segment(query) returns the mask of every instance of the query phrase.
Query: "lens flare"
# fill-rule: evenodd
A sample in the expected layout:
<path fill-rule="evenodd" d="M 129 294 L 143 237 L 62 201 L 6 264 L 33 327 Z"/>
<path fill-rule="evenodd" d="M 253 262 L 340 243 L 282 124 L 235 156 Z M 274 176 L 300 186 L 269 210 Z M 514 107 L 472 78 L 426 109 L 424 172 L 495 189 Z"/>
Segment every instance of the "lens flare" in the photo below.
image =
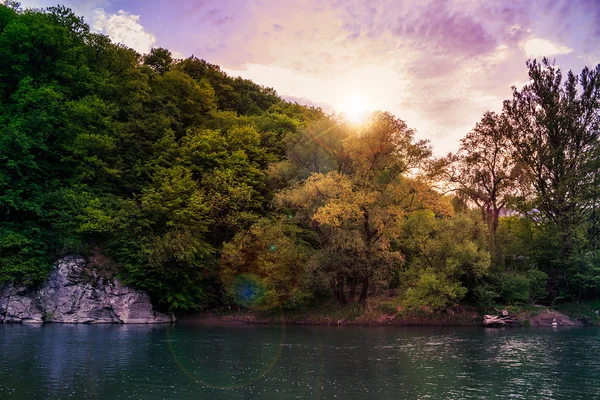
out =
<path fill-rule="evenodd" d="M 265 301 L 266 290 L 261 278 L 259 276 L 252 274 L 242 274 L 235 278 L 232 284 L 232 291 L 234 295 L 234 301 L 239 305 L 248 308 L 255 308 L 261 305 Z"/>

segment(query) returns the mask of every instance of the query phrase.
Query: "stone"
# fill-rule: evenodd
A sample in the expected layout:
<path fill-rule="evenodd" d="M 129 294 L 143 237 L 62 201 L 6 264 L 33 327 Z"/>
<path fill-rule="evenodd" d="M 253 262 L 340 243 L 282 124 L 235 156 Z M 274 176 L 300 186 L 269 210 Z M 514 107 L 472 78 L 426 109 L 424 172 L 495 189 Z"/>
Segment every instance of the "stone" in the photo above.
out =
<path fill-rule="evenodd" d="M 23 287 L 16 287 L 11 283 L 0 286 L 0 322 L 20 322 L 95 323 L 165 323 L 174 321 L 171 317 L 153 310 L 150 298 L 146 293 L 123 286 L 118 280 L 105 280 L 96 276 L 88 277 L 84 271 L 86 261 L 80 256 L 67 256 L 59 260 L 42 287 L 35 289 L 30 289 Z"/>
<path fill-rule="evenodd" d="M 17 287 L 12 284 L 6 284 L 0 291 L 0 321 L 8 323 L 22 322 L 39 323 L 43 323 L 43 314 L 40 309 L 39 305 L 34 297 L 30 296 L 30 292 L 25 287 Z"/>

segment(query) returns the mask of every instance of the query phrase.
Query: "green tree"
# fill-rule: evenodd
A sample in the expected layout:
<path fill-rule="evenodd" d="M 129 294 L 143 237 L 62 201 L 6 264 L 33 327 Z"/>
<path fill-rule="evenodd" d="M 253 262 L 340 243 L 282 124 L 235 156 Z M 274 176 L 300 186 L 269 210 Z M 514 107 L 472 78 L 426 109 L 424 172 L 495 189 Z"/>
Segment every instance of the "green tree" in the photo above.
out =
<path fill-rule="evenodd" d="M 433 212 L 427 209 L 410 213 L 404 227 L 400 246 L 407 253 L 407 268 L 402 274 L 406 292 L 402 303 L 409 308 L 423 308 L 438 311 L 455 304 L 465 296 L 469 288 L 474 288 L 481 284 L 481 280 L 487 275 L 490 263 L 490 254 L 483 247 L 477 236 L 477 223 L 463 213 L 451 218 L 437 218 Z"/>
<path fill-rule="evenodd" d="M 346 138 L 340 148 L 327 150 L 335 153 L 337 169 L 326 174 L 316 173 L 289 189 L 282 191 L 278 196 L 279 205 L 295 210 L 297 218 L 313 227 L 319 235 L 322 247 L 312 260 L 313 267 L 325 275 L 330 282 L 335 297 L 340 304 L 346 304 L 345 284 L 350 284 L 349 302 L 355 301 L 357 286 L 361 285 L 358 302 L 365 305 L 372 282 L 388 277 L 394 268 L 398 268 L 402 260 L 402 254 L 392 248 L 392 243 L 399 235 L 406 208 L 411 207 L 415 196 L 415 190 L 404 182 L 401 175 L 419 164 L 430 153 L 426 143 L 413 141 L 414 132 L 408 128 L 404 122 L 387 113 L 375 113 L 369 123 Z"/>
<path fill-rule="evenodd" d="M 154 71 L 162 75 L 170 70 L 174 60 L 173 60 L 171 52 L 169 50 L 162 48 L 152 48 L 149 54 L 144 55 L 143 60 L 144 65 L 150 66 Z"/>
<path fill-rule="evenodd" d="M 506 207 L 512 196 L 516 194 L 516 169 L 510 151 L 508 136 L 508 125 L 506 119 L 501 115 L 487 112 L 473 130 L 462 139 L 458 153 L 449 155 L 444 161 L 449 163 L 446 173 L 446 177 L 462 197 L 473 203 L 481 211 L 483 219 L 488 226 L 489 238 L 489 246 L 492 256 L 492 260 L 496 261 L 496 233 L 498 228 L 500 215 Z"/>
<path fill-rule="evenodd" d="M 264 219 L 251 226 L 249 230 L 238 232 L 232 240 L 224 245 L 221 256 L 221 279 L 230 297 L 243 306 L 251 305 L 259 309 L 290 308 L 303 304 L 310 295 L 303 286 L 305 279 L 305 265 L 307 260 L 308 250 L 301 242 L 299 229 L 294 225 L 284 220 L 271 221 Z M 247 281 L 251 285 L 250 289 L 255 289 L 248 292 Z"/>
<path fill-rule="evenodd" d="M 578 76 L 569 71 L 563 83 L 562 71 L 544 59 L 541 63 L 531 61 L 527 63 L 531 82 L 519 90 L 513 88 L 513 99 L 505 102 L 504 109 L 510 128 L 509 138 L 514 151 L 514 156 L 531 190 L 522 200 L 518 208 L 533 219 L 548 225 L 550 230 L 556 232 L 560 239 L 559 252 L 548 271 L 555 295 L 562 288 L 581 297 L 584 283 L 575 277 L 576 271 L 571 270 L 569 260 L 571 256 L 582 248 L 577 232 L 595 210 L 596 172 L 598 167 L 600 120 L 600 65 L 592 70 L 585 68 Z"/>

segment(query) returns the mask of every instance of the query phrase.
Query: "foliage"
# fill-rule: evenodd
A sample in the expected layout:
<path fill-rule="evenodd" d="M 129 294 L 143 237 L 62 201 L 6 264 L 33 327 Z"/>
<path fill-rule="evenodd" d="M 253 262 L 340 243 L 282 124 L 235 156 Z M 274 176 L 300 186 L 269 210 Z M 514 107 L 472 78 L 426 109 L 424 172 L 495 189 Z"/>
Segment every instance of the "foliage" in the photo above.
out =
<path fill-rule="evenodd" d="M 248 231 L 239 232 L 232 240 L 224 245 L 221 257 L 221 279 L 227 292 L 236 304 L 246 307 L 265 309 L 296 306 L 301 305 L 310 294 L 305 292 L 303 281 L 308 250 L 299 237 L 301 233 L 294 225 L 284 220 L 271 221 L 264 219 L 251 226 Z"/>
<path fill-rule="evenodd" d="M 446 178 L 453 184 L 461 197 L 471 202 L 480 210 L 488 228 L 490 250 L 494 259 L 496 254 L 496 233 L 499 223 L 499 217 L 515 192 L 516 169 L 514 163 L 507 150 L 509 146 L 507 134 L 508 126 L 505 116 L 487 112 L 473 130 L 462 139 L 458 153 L 454 155 L 450 154 L 443 162 L 448 163 L 445 173 Z"/>
<path fill-rule="evenodd" d="M 142 56 L 121 45 L 114 44 L 105 36 L 91 33 L 89 27 L 66 7 L 52 7 L 45 10 L 26 10 L 0 5 L 0 174 L 0 280 L 18 280 L 32 284 L 42 281 L 56 257 L 69 252 L 87 252 L 97 247 L 118 266 L 117 273 L 126 283 L 149 291 L 156 303 L 170 310 L 202 308 L 219 300 L 218 252 L 224 242 L 265 215 L 273 193 L 267 183 L 268 164 L 281 160 L 284 136 L 302 126 L 306 118 L 318 119 L 322 111 L 284 102 L 272 90 L 238 78 L 230 78 L 217 67 L 197 59 L 175 60 L 167 49 L 157 48 Z"/>
<path fill-rule="evenodd" d="M 491 310 L 497 303 L 497 301 L 500 296 L 496 288 L 492 285 L 488 283 L 484 282 L 473 289 L 473 296 L 476 303 L 479 307 L 486 311 Z"/>
<path fill-rule="evenodd" d="M 194 57 L 176 60 L 167 48 L 154 48 L 145 56 L 90 30 L 83 20 L 61 5 L 41 10 L 22 10 L 15 1 L 0 4 L 0 283 L 11 280 L 33 285 L 43 282 L 55 258 L 70 253 L 98 254 L 125 283 L 148 291 L 156 303 L 168 310 L 198 309 L 230 302 L 252 309 L 298 308 L 317 301 L 368 306 L 367 299 L 375 294 L 397 292 L 390 304 L 400 302 L 409 309 L 442 310 L 462 301 L 475 301 L 486 309 L 498 302 L 509 304 L 595 299 L 600 295 L 598 199 L 600 155 L 600 67 L 566 74 L 546 60 L 528 62 L 530 83 L 514 91 L 500 114 L 487 113 L 463 139 L 458 153 L 434 161 L 429 143 L 415 138 L 415 130 L 388 112 L 374 112 L 363 124 L 351 124 L 320 109 L 283 101 L 274 90 L 224 73 L 219 67 Z"/>
<path fill-rule="evenodd" d="M 310 264 L 315 273 L 329 281 L 337 301 L 341 304 L 355 301 L 357 285 L 362 285 L 358 302 L 364 305 L 368 296 L 370 285 L 389 278 L 393 270 L 399 268 L 403 259 L 402 254 L 392 247 L 392 243 L 399 235 L 405 213 L 412 208 L 417 208 L 429 201 L 427 190 L 420 191 L 419 185 L 401 177 L 403 173 L 416 166 L 430 153 L 426 143 L 413 141 L 413 132 L 401 121 L 386 113 L 374 113 L 366 125 L 353 132 L 349 126 L 327 127 L 325 131 L 314 136 L 320 138 L 318 143 L 330 157 L 337 169 L 324 174 L 316 171 L 306 179 L 279 193 L 277 199 L 281 207 L 289 207 L 295 211 L 297 220 L 312 227 L 319 236 L 321 247 L 312 258 Z M 350 292 L 347 299 L 344 287 L 350 285 Z M 346 130 L 347 134 L 339 134 L 342 129 Z"/>
<path fill-rule="evenodd" d="M 547 272 L 551 281 L 552 290 L 555 295 L 561 290 L 565 289 L 581 298 L 584 293 L 583 282 L 572 274 L 570 259 L 584 248 L 587 240 L 594 246 L 597 234 L 594 228 L 596 222 L 595 212 L 600 146 L 598 133 L 600 129 L 600 65 L 594 69 L 586 68 L 578 75 L 568 72 L 564 81 L 562 71 L 545 59 L 540 63 L 535 61 L 528 62 L 530 82 L 520 90 L 514 89 L 512 100 L 505 101 L 504 112 L 510 126 L 508 138 L 514 150 L 513 155 L 523 173 L 525 190 L 516 208 L 535 221 L 558 234 L 559 244 Z M 591 225 L 583 237 L 580 233 L 585 224 Z"/>
<path fill-rule="evenodd" d="M 460 283 L 451 281 L 431 270 L 423 270 L 419 272 L 418 279 L 412 286 L 407 289 L 403 305 L 410 309 L 415 309 L 435 311 L 439 311 L 444 309 L 449 306 L 453 305 L 463 298 L 467 291 Z"/>
<path fill-rule="evenodd" d="M 407 289 L 403 304 L 410 308 L 427 306 L 435 310 L 439 310 L 455 304 L 465 296 L 469 288 L 473 288 L 487 275 L 490 263 L 490 255 L 483 247 L 479 238 L 476 222 L 464 215 L 457 215 L 453 217 L 436 217 L 434 213 L 428 210 L 411 212 L 406 222 L 401 242 L 401 246 L 407 254 L 407 267 L 401 279 Z"/>
<path fill-rule="evenodd" d="M 528 304 L 534 302 L 536 294 L 539 293 L 539 284 L 540 278 L 543 283 L 545 283 L 545 274 L 539 271 L 528 274 L 512 273 L 503 273 L 494 278 L 497 279 L 497 286 L 500 291 L 500 297 L 502 304 L 514 305 L 521 304 Z"/>

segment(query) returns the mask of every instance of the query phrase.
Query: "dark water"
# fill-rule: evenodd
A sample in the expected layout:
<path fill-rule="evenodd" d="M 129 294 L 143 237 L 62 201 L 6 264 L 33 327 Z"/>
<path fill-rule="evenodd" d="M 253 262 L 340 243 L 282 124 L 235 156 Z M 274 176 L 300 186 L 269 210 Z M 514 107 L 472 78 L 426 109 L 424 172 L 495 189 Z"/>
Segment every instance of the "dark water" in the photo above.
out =
<path fill-rule="evenodd" d="M 0 399 L 210 399 L 474 399 L 479 398 L 600 399 L 600 328 L 563 329 L 523 329 L 501 330 L 470 328 L 244 327 L 136 326 L 49 325 L 40 326 L 20 325 L 0 325 Z"/>

